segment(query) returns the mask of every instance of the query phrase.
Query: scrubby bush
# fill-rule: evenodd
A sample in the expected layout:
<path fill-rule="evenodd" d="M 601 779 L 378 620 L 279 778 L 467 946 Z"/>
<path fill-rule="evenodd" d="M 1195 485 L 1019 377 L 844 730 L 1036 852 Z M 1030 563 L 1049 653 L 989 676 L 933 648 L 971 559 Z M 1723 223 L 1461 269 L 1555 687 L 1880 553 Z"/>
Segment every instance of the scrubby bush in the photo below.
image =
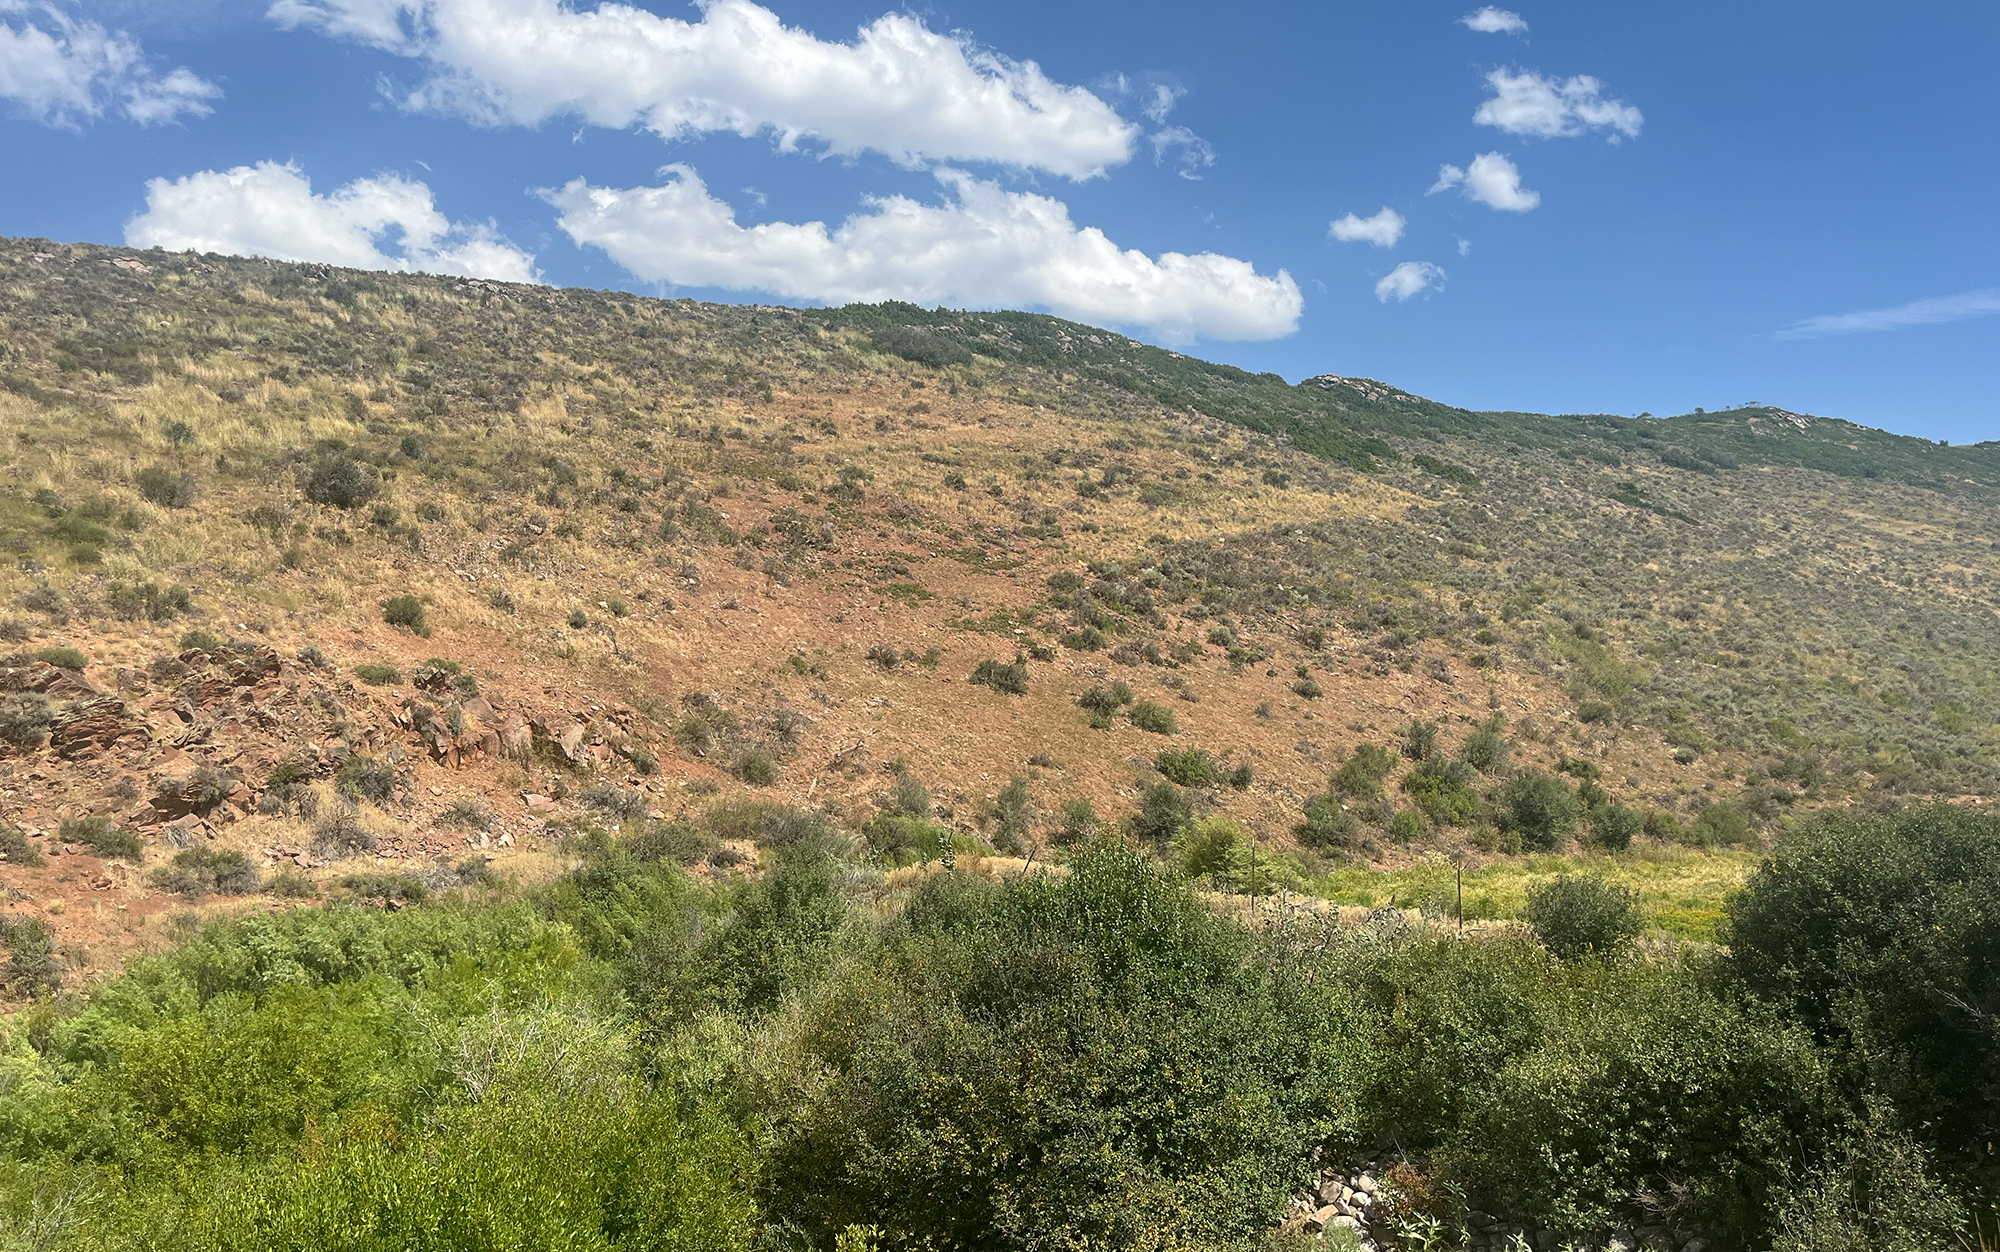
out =
<path fill-rule="evenodd" d="M 1195 820 L 1193 800 L 1184 789 L 1170 782 L 1163 781 L 1145 788 L 1142 792 L 1139 811 L 1131 818 L 1130 827 L 1133 835 L 1141 841 L 1164 846 Z"/>
<path fill-rule="evenodd" d="M 1587 815 L 1592 841 L 1609 851 L 1623 851 L 1628 849 L 1634 836 L 1644 827 L 1644 820 L 1639 813 L 1624 804 L 1608 803 L 1588 808 Z"/>
<path fill-rule="evenodd" d="M 1460 758 L 1482 774 L 1493 775 L 1504 768 L 1511 749 L 1499 725 L 1490 722 L 1479 726 L 1461 745 Z"/>
<path fill-rule="evenodd" d="M 182 633 L 177 645 L 182 652 L 195 651 L 210 653 L 217 651 L 224 646 L 225 640 L 206 630 L 198 628 Z"/>
<path fill-rule="evenodd" d="M 192 476 L 163 463 L 157 463 L 139 471 L 135 478 L 135 484 L 142 498 L 158 506 L 178 509 L 190 507 L 198 495 L 198 481 Z"/>
<path fill-rule="evenodd" d="M 113 614 L 124 621 L 166 622 L 192 608 L 191 592 L 175 583 L 164 587 L 148 581 L 135 584 L 113 582 L 107 592 L 106 601 Z"/>
<path fill-rule="evenodd" d="M 81 671 L 88 667 L 89 662 L 87 656 L 77 648 L 65 645 L 40 648 L 31 653 L 35 660 L 60 668 L 75 671 Z"/>
<path fill-rule="evenodd" d="M 386 685 L 398 682 L 401 678 L 400 671 L 394 666 L 378 663 L 364 663 L 354 667 L 354 673 L 361 681 L 370 685 Z"/>
<path fill-rule="evenodd" d="M 991 658 L 980 661 L 967 681 L 973 684 L 987 686 L 998 692 L 1017 695 L 1025 694 L 1028 688 L 1028 670 L 1024 658 L 1018 656 L 1012 663 L 1002 663 Z"/>
<path fill-rule="evenodd" d="M 1395 758 L 1379 744 L 1364 743 L 1357 746 L 1333 777 L 1333 789 L 1338 793 L 1358 799 L 1373 799 L 1381 796 L 1384 781 L 1395 765 Z"/>
<path fill-rule="evenodd" d="M 753 786 L 769 786 L 777 780 L 778 766 L 775 756 L 763 748 L 751 746 L 738 753 L 731 766 L 731 772 L 741 780 Z"/>
<path fill-rule="evenodd" d="M 1222 778 L 1221 768 L 1205 749 L 1189 748 L 1182 750 L 1165 749 L 1154 757 L 1155 768 L 1166 778 L 1182 786 L 1203 788 L 1215 786 Z"/>
<path fill-rule="evenodd" d="M 1117 680 L 1107 685 L 1096 685 L 1089 688 L 1078 697 L 1076 704 L 1090 713 L 1090 725 L 1095 729 L 1107 729 L 1111 727 L 1118 711 L 1132 703 L 1134 697 L 1129 685 L 1122 680 Z"/>
<path fill-rule="evenodd" d="M 1357 848 L 1362 843 L 1361 824 L 1350 814 L 1343 810 L 1335 796 L 1314 796 L 1306 802 L 1303 821 L 1293 828 L 1293 836 L 1303 846 L 1316 851 L 1329 853 L 1344 852 Z"/>
<path fill-rule="evenodd" d="M 143 845 L 138 835 L 131 831 L 118 826 L 108 818 L 100 816 L 88 816 L 63 820 L 59 829 L 59 837 L 65 844 L 81 844 L 100 856 L 136 862 L 143 857 Z"/>
<path fill-rule="evenodd" d="M 53 708 L 45 695 L 34 692 L 0 692 L 0 740 L 17 749 L 30 751 L 39 747 L 46 741 L 54 716 Z"/>
<path fill-rule="evenodd" d="M 1128 716 L 1133 726 L 1144 731 L 1164 735 L 1174 735 L 1178 728 L 1176 715 L 1172 709 L 1152 701 L 1138 701 L 1131 706 Z"/>
<path fill-rule="evenodd" d="M 337 771 L 336 780 L 340 791 L 349 797 L 382 806 L 390 803 L 401 780 L 396 769 L 390 762 L 377 758 L 356 755 L 348 758 Z"/>
<path fill-rule="evenodd" d="M 1555 956 L 1566 960 L 1614 952 L 1643 931 L 1643 919 L 1633 892 L 1593 877 L 1565 874 L 1529 890 L 1525 917 L 1540 942 Z"/>
<path fill-rule="evenodd" d="M 11 866 L 38 867 L 45 864 L 45 857 L 41 850 L 19 826 L 10 822 L 0 821 L 0 854 Z"/>
<path fill-rule="evenodd" d="M 39 997 L 59 989 L 63 962 L 57 951 L 53 929 L 43 919 L 16 915 L 0 915 L 0 946 L 9 956 L 6 965 L 0 968 L 0 987 L 10 995 Z"/>
<path fill-rule="evenodd" d="M 234 850 L 196 846 L 176 853 L 168 864 L 155 870 L 149 878 L 155 887 L 175 894 L 191 897 L 210 894 L 245 895 L 257 893 L 261 886 L 261 876 L 244 853 Z"/>
<path fill-rule="evenodd" d="M 333 452 L 322 456 L 314 465 L 305 484 L 305 495 L 313 502 L 348 510 L 359 507 L 374 499 L 381 489 L 381 478 L 372 467 L 360 462 L 343 452 Z"/>
<path fill-rule="evenodd" d="M 1701 847 L 1724 846 L 1745 843 L 1752 837 L 1749 819 L 1738 804 L 1724 799 L 1706 806 L 1689 826 L 1683 838 L 1686 842 Z"/>
<path fill-rule="evenodd" d="M 417 596 L 405 594 L 392 597 L 385 601 L 382 605 L 384 622 L 396 628 L 405 630 L 424 638 L 430 637 L 431 631 L 426 619 L 426 607 Z"/>
<path fill-rule="evenodd" d="M 328 859 L 341 859 L 373 851 L 377 845 L 377 839 L 362 827 L 357 813 L 352 810 L 344 810 L 330 815 L 313 826 L 311 846 L 316 856 Z"/>
<path fill-rule="evenodd" d="M 642 790 L 624 788 L 608 783 L 591 786 L 582 792 L 580 799 L 584 806 L 616 821 L 644 818 L 652 805 Z"/>

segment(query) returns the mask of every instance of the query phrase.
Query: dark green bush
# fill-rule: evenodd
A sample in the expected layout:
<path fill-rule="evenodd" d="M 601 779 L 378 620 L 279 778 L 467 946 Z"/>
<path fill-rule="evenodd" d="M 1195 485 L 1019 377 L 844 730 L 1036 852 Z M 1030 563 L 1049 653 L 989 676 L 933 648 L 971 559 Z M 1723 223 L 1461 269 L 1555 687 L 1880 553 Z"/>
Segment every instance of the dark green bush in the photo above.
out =
<path fill-rule="evenodd" d="M 1342 810 L 1337 797 L 1327 795 L 1313 797 L 1306 802 L 1303 821 L 1292 829 L 1294 836 L 1301 845 L 1316 851 L 1332 853 L 1354 850 L 1363 843 L 1360 824 L 1352 815 Z"/>
<path fill-rule="evenodd" d="M 39 997 L 59 989 L 63 961 L 57 954 L 54 931 L 43 919 L 18 915 L 0 914 L 0 946 L 8 955 L 7 965 L 0 967 L 0 987 L 10 995 Z"/>
<path fill-rule="evenodd" d="M 1131 831 L 1136 838 L 1148 843 L 1164 846 L 1194 821 L 1193 800 L 1183 788 L 1165 781 L 1144 788 L 1139 810 L 1131 819 Z"/>
<path fill-rule="evenodd" d="M 364 663 L 354 667 L 353 673 L 366 684 L 373 685 L 386 685 L 398 682 L 401 677 L 400 671 L 393 666 L 377 663 Z"/>
<path fill-rule="evenodd" d="M 1525 916 L 1536 936 L 1551 953 L 1564 960 L 1613 953 L 1643 932 L 1643 919 L 1633 892 L 1592 877 L 1565 874 L 1530 889 Z"/>
<path fill-rule="evenodd" d="M 758 747 L 749 747 L 738 753 L 731 767 L 731 772 L 744 782 L 754 786 L 768 786 L 776 781 L 778 774 L 777 762 L 770 752 Z"/>
<path fill-rule="evenodd" d="M 377 758 L 356 755 L 348 758 L 335 774 L 338 788 L 348 796 L 381 806 L 389 804 L 401 780 L 395 767 L 388 761 Z"/>
<path fill-rule="evenodd" d="M 182 652 L 197 651 L 208 653 L 218 651 L 224 644 L 224 640 L 208 631 L 198 628 L 183 633 L 177 645 Z"/>
<path fill-rule="evenodd" d="M 800 1041 L 807 1055 L 777 1099 L 766 1199 L 825 1245 L 850 1224 L 883 1225 L 904 1245 L 1006 1250 L 1042 1247 L 1218 1247 L 1276 1224 L 1316 1133 L 1286 1075 L 1300 1069 L 1300 1048 L 1248 956 L 1242 932 L 1217 920 L 1186 888 L 1137 855 L 1105 850 L 1087 855 L 1062 879 L 1032 876 L 1003 887 L 957 875 L 937 875 L 921 889 L 892 935 L 882 970 L 886 993 L 853 1002 L 860 1017 L 826 1015 Z"/>
<path fill-rule="evenodd" d="M 425 605 L 417 596 L 404 594 L 389 598 L 383 604 L 383 620 L 393 627 L 406 630 L 423 638 L 430 638 L 431 630 L 427 623 Z"/>
<path fill-rule="evenodd" d="M 1850 1065 L 1892 1099 L 1904 1126 L 1921 1128 L 1926 1146 L 1962 1166 L 1983 1158 L 1985 1139 L 2000 1122 L 2000 1047 L 1995 1046 L 1993 1019 L 2000 1010 L 2000 819 L 1940 804 L 1888 816 L 1823 815 L 1789 832 L 1730 905 L 1726 935 L 1731 967 L 1750 991 L 1795 1015 L 1823 1040 L 1838 1045 Z"/>
<path fill-rule="evenodd" d="M 1132 703 L 1134 697 L 1129 685 L 1122 680 L 1117 680 L 1108 685 L 1095 685 L 1085 690 L 1078 698 L 1076 703 L 1090 714 L 1090 725 L 1096 729 L 1110 729 L 1117 711 Z"/>
<path fill-rule="evenodd" d="M 1644 827 L 1644 819 L 1638 812 L 1622 804 L 1610 803 L 1589 808 L 1587 814 L 1592 841 L 1609 851 L 1624 851 L 1629 847 L 1633 838 Z"/>
<path fill-rule="evenodd" d="M 1131 706 L 1128 716 L 1133 726 L 1152 733 L 1170 735 L 1177 733 L 1177 717 L 1172 709 L 1151 701 L 1138 701 Z"/>
<path fill-rule="evenodd" d="M 1539 851 L 1553 850 L 1561 846 L 1574 830 L 1581 814 L 1581 805 L 1575 792 L 1558 777 L 1530 769 L 1518 775 L 1504 790 L 1504 807 L 1500 816 L 1504 827 L 1519 836 L 1524 847 Z"/>

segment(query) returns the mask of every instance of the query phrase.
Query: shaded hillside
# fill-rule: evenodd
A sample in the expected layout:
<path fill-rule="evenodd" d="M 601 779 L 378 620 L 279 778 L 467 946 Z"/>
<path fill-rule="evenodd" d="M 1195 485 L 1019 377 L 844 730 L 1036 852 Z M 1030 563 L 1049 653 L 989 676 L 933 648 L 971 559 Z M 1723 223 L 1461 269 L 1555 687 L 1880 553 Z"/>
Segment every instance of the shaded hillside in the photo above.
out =
<path fill-rule="evenodd" d="M 79 966 L 149 940 L 143 918 L 220 881 L 219 852 L 325 892 L 374 892 L 362 860 L 442 876 L 469 852 L 536 863 L 598 823 L 719 810 L 715 875 L 741 862 L 766 800 L 817 809 L 886 866 L 944 852 L 1041 857 L 1119 823 L 1218 888 L 1328 890 L 1339 865 L 1408 866 L 1429 853 L 1488 857 L 1753 842 L 1795 814 L 1830 803 L 1989 793 L 2000 786 L 1995 446 L 1952 449 L 1771 409 L 1647 421 L 1465 412 L 1355 378 L 1284 384 L 1048 317 L 875 307 L 803 312 L 12 240 L 0 245 L 1 627 L 1 819 L 17 832 L 0 880 L 60 920 Z M 91 818 L 136 834 L 129 857 L 85 836 Z M 1718 916 L 1712 898 L 1683 910 L 1696 936 Z M 1548 823 L 1528 821 L 1533 792 L 1557 806 Z"/>

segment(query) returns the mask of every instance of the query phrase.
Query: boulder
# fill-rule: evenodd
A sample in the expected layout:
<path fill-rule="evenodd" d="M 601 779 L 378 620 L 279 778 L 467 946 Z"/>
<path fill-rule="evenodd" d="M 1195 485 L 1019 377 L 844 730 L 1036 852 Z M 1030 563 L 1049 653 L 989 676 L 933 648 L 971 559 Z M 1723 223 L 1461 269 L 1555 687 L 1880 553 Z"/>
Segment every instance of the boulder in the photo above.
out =
<path fill-rule="evenodd" d="M 50 725 L 50 746 L 60 757 L 71 760 L 122 745 L 137 747 L 150 743 L 150 735 L 142 723 L 133 718 L 127 704 L 115 696 L 103 695 L 82 701 L 58 714 Z"/>

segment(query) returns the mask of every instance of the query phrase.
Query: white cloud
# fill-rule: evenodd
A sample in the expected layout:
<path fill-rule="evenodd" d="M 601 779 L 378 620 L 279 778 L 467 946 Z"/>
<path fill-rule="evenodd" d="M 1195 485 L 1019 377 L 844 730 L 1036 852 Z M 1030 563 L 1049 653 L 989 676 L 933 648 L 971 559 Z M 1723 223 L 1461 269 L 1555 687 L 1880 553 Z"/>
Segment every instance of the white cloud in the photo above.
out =
<path fill-rule="evenodd" d="M 428 186 L 392 175 L 356 180 L 326 195 L 316 195 L 297 165 L 268 162 L 222 171 L 205 171 L 174 180 L 156 179 L 147 184 L 147 209 L 126 223 L 127 245 L 326 263 L 360 269 L 427 272 L 519 282 L 538 282 L 533 256 L 504 241 L 490 225 L 452 223 L 436 209 Z M 383 250 L 384 238 L 393 232 L 398 238 L 397 256 Z"/>
<path fill-rule="evenodd" d="M 1157 259 L 1118 247 L 1096 228 L 1078 228 L 1060 200 L 1012 191 L 953 169 L 935 172 L 950 194 L 943 204 L 925 204 L 899 195 L 877 199 L 833 229 L 821 222 L 738 225 L 729 206 L 711 196 L 693 169 L 673 164 L 664 186 L 621 189 L 588 186 L 581 178 L 544 194 L 559 211 L 559 224 L 577 244 L 596 246 L 641 279 L 668 284 L 762 291 L 786 298 L 834 303 L 899 299 L 929 306 L 1039 307 L 1079 320 L 1147 328 L 1169 341 L 1270 339 L 1293 333 L 1302 311 L 1302 298 L 1289 273 L 1261 276 L 1245 261 L 1213 254 L 1162 253 Z"/>
<path fill-rule="evenodd" d="M 1519 14 L 1488 5 L 1460 19 L 1460 23 L 1477 32 L 1519 34 L 1528 31 L 1528 24 Z"/>
<path fill-rule="evenodd" d="M 1777 332 L 1777 339 L 1792 340 L 1891 330 L 1912 326 L 1948 323 L 2000 313 L 2000 288 L 1967 292 L 1945 297 L 1925 298 L 1889 308 L 1809 318 Z"/>
<path fill-rule="evenodd" d="M 20 113 L 49 125 L 74 128 L 112 111 L 140 124 L 163 124 L 185 115 L 204 116 L 213 111 L 208 102 L 223 95 L 219 88 L 182 67 L 160 77 L 147 63 L 141 44 L 125 31 L 112 32 L 96 22 L 74 19 L 51 4 L 30 5 L 19 0 L 0 4 L 0 12 L 31 14 L 18 25 L 0 20 L 0 100 L 10 101 Z"/>
<path fill-rule="evenodd" d="M 1440 267 L 1428 262 L 1407 261 L 1398 265 L 1376 284 L 1375 290 L 1378 300 L 1386 303 L 1392 299 L 1402 302 L 1428 290 L 1441 289 L 1446 274 Z"/>
<path fill-rule="evenodd" d="M 1624 102 L 1602 96 L 1602 84 L 1592 76 L 1577 76 L 1561 81 L 1530 72 L 1516 74 L 1497 68 L 1486 78 L 1494 94 L 1477 108 L 1473 121 L 1514 134 L 1546 138 L 1579 136 L 1593 130 L 1610 129 L 1612 141 L 1639 135 L 1644 119 L 1639 109 Z"/>
<path fill-rule="evenodd" d="M 1340 242 L 1364 241 L 1383 248 L 1393 247 L 1403 235 L 1407 222 L 1403 216 L 1385 205 L 1376 214 L 1364 219 L 1351 212 L 1329 224 L 1329 235 Z"/>
<path fill-rule="evenodd" d="M 1448 164 L 1441 166 L 1437 181 L 1428 189 L 1427 195 L 1458 188 L 1468 197 L 1497 210 L 1526 213 L 1540 205 L 1540 193 L 1522 188 L 1520 170 L 1504 154 L 1486 153 L 1475 157 L 1467 168 Z"/>
<path fill-rule="evenodd" d="M 1166 127 L 1148 137 L 1154 150 L 1154 165 L 1160 165 L 1168 152 L 1177 151 L 1180 177 L 1198 182 L 1202 177 L 1196 171 L 1212 166 L 1217 158 L 1213 145 L 1189 129 L 1182 126 Z"/>
<path fill-rule="evenodd" d="M 829 42 L 782 23 L 774 12 L 748 0 L 705 0 L 700 21 L 686 22 L 615 2 L 580 11 L 551 0 L 275 0 L 268 15 L 286 27 L 304 26 L 427 61 L 430 79 L 402 98 L 407 107 L 459 114 L 484 124 L 536 125 L 563 115 L 606 127 L 644 126 L 669 139 L 725 130 L 744 136 L 770 132 L 787 151 L 810 141 L 837 155 L 876 151 L 912 166 L 934 161 L 982 161 L 1043 170 L 1075 179 L 1094 177 L 1132 157 L 1140 130 L 1088 89 L 1054 83 L 1032 62 L 1013 61 L 954 35 L 938 34 L 910 15 L 891 12 L 862 28 L 853 43 Z"/>
<path fill-rule="evenodd" d="M 1471 241 L 1465 238 L 1455 236 L 1458 254 L 1461 257 L 1468 256 L 1472 248 Z"/>

